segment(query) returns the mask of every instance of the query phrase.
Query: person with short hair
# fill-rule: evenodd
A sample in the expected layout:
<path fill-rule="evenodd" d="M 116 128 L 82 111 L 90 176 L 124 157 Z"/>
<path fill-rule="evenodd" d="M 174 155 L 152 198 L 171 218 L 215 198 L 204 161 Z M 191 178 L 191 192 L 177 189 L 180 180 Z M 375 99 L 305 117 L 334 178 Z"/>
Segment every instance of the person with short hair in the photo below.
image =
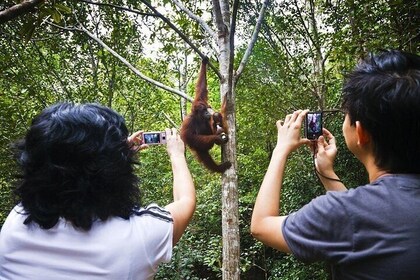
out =
<path fill-rule="evenodd" d="M 346 77 L 343 89 L 342 107 L 345 113 L 343 132 L 347 147 L 365 167 L 369 176 L 369 183 L 360 187 L 347 189 L 333 170 L 333 164 L 337 151 L 335 138 L 326 128 L 315 143 L 315 164 L 327 193 L 316 198 L 296 212 L 283 216 L 278 215 L 281 201 L 280 196 L 285 167 L 288 155 L 303 145 L 312 145 L 309 140 L 300 136 L 300 129 L 307 110 L 299 110 L 289 115 L 282 121 L 277 121 L 278 139 L 266 174 L 258 194 L 251 221 L 251 234 L 262 242 L 281 251 L 291 253 L 304 262 L 325 261 L 331 264 L 333 279 L 364 279 L 393 280 L 397 279 L 412 280 L 419 279 L 420 269 L 418 262 L 420 258 L 420 67 L 420 56 L 396 50 L 388 50 L 368 57 L 359 63 L 353 72 Z"/>
<path fill-rule="evenodd" d="M 147 148 L 142 139 L 143 132 L 139 131 L 130 136 L 122 116 L 109 108 L 96 104 L 59 103 L 46 108 L 33 121 L 24 139 L 16 144 L 18 162 L 22 169 L 21 181 L 15 190 L 19 202 L 9 214 L 0 232 L 0 279 L 130 279 L 153 279 L 159 264 L 170 261 L 173 247 L 181 237 L 194 213 L 196 201 L 194 184 L 184 156 L 184 144 L 175 129 L 166 129 L 167 149 L 173 172 L 173 202 L 163 207 L 153 204 L 141 206 L 138 181 L 133 169 L 137 150 Z"/>

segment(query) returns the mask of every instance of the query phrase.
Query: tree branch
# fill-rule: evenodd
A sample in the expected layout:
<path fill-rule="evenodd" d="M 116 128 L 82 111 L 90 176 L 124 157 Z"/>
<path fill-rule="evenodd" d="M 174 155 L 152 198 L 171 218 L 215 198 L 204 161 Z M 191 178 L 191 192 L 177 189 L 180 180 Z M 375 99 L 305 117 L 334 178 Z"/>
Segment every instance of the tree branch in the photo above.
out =
<path fill-rule="evenodd" d="M 4 23 L 13 19 L 21 15 L 34 11 L 34 8 L 38 5 L 45 1 L 43 0 L 28 0 L 13 6 L 4 10 L 0 11 L 0 24 Z"/>
<path fill-rule="evenodd" d="M 190 10 L 181 3 L 180 1 L 176 0 L 172 0 L 172 1 L 177 7 L 183 11 L 192 19 L 199 23 L 202 27 L 212 38 L 216 38 L 216 34 L 208 25 L 203 19 L 196 15 Z"/>
<path fill-rule="evenodd" d="M 169 122 L 172 126 L 172 127 L 176 128 L 179 133 L 179 125 L 178 125 L 171 119 L 169 115 L 164 112 L 161 113 L 164 115 L 164 116 Z"/>
<path fill-rule="evenodd" d="M 301 9 L 300 9 L 296 0 L 294 0 L 295 5 L 297 9 L 299 17 L 299 19 L 304 29 L 304 30 L 308 37 L 310 41 L 308 44 L 309 46 L 311 42 L 315 47 L 316 45 L 313 38 L 312 39 L 312 34 L 310 32 L 303 18 Z M 306 38 L 305 35 L 304 38 Z"/>
<path fill-rule="evenodd" d="M 143 79 L 152 84 L 160 88 L 178 95 L 191 102 L 193 101 L 193 99 L 182 92 L 178 90 L 169 87 L 161 83 L 150 78 L 143 74 L 136 68 L 131 64 L 124 58 L 108 46 L 101 40 L 95 36 L 82 26 L 81 29 L 74 29 L 80 31 L 81 31 L 88 35 L 88 36 L 99 44 L 122 62 L 138 76 Z"/>
<path fill-rule="evenodd" d="M 236 81 L 239 79 L 249 59 L 255 44 L 258 38 L 258 35 L 261 28 L 262 23 L 264 19 L 265 14 L 269 1 L 270 0 L 265 0 L 263 3 L 259 13 L 258 19 L 255 26 L 250 42 L 241 61 L 235 76 Z"/>
<path fill-rule="evenodd" d="M 296 66 L 301 72 L 300 74 L 296 74 L 295 76 L 300 80 L 299 76 L 300 77 L 303 73 L 310 85 L 310 88 L 315 88 L 315 84 L 309 76 L 305 74 L 306 72 L 299 61 L 296 60 L 295 57 L 290 51 L 286 43 L 279 37 L 278 33 L 274 31 L 271 27 L 266 24 L 266 25 L 268 29 L 267 33 L 269 37 L 269 40 L 267 40 L 271 46 L 277 48 L 275 45 L 274 41 L 269 34 L 273 34 L 286 53 L 287 56 L 293 61 Z M 313 97 L 317 97 L 316 93 L 312 90 L 311 89 L 311 93 L 315 96 Z M 292 68 L 288 67 L 289 70 L 292 71 Z"/>
<path fill-rule="evenodd" d="M 229 39 L 230 43 L 230 52 L 229 65 L 228 72 L 229 78 L 228 80 L 230 84 L 229 86 L 232 88 L 232 83 L 237 82 L 235 81 L 234 72 L 234 55 L 235 57 L 234 48 L 235 44 L 234 40 L 236 29 L 236 22 L 239 6 L 240 5 L 239 0 L 234 0 L 232 11 L 232 15 L 231 19 L 230 28 Z"/>
<path fill-rule="evenodd" d="M 101 6 L 111 7 L 116 9 L 130 12 L 144 16 L 160 17 L 157 14 L 141 12 L 141 11 L 125 7 L 117 5 L 105 3 L 96 2 L 85 0 L 78 0 L 80 1 L 89 4 Z"/>
<path fill-rule="evenodd" d="M 215 20 L 214 20 L 218 28 L 218 31 L 219 33 L 226 29 L 224 23 L 220 5 L 219 0 L 212 0 L 213 4 L 213 11 Z M 218 34 L 218 38 L 219 37 L 224 35 Z"/>
<path fill-rule="evenodd" d="M 34 48 L 37 52 L 40 57 L 45 64 L 47 69 L 49 69 L 45 72 L 51 72 L 55 79 L 58 80 L 63 91 L 67 94 L 67 98 L 70 99 L 71 99 L 71 94 L 68 90 L 64 82 L 61 78 L 60 76 L 55 69 L 50 63 L 43 53 L 41 51 L 37 44 L 36 44 L 32 42 L 32 44 Z M 50 80 L 50 83 L 54 89 L 55 91 L 54 84 L 50 79 L 50 75 L 46 75 L 48 80 Z"/>
<path fill-rule="evenodd" d="M 213 22 L 217 29 L 218 58 L 221 64 L 220 65 L 221 76 L 219 76 L 219 81 L 223 84 L 226 80 L 229 81 L 229 62 L 230 48 L 228 48 L 227 40 L 229 40 L 228 36 L 229 32 L 227 24 L 228 24 L 230 20 L 226 23 L 224 21 L 220 3 L 219 0 L 212 0 L 213 6 Z M 226 93 L 221 93 L 223 98 Z"/>
<path fill-rule="evenodd" d="M 207 57 L 186 37 L 186 35 L 182 32 L 167 18 L 159 12 L 147 1 L 145 0 L 139 0 L 144 4 L 150 9 L 160 18 L 176 32 L 203 60 Z M 217 76 L 221 79 L 221 75 L 217 68 L 209 61 L 209 67 L 215 72 Z"/>
<path fill-rule="evenodd" d="M 231 15 L 230 14 L 230 0 L 219 0 L 220 7 L 222 15 L 223 21 L 223 22 L 228 23 L 230 22 Z"/>
<path fill-rule="evenodd" d="M 137 10 L 125 7 L 112 4 L 103 3 L 90 1 L 88 0 L 79 0 L 86 3 L 95 5 L 112 7 L 119 10 L 122 10 L 145 16 L 151 16 L 160 18 L 167 24 L 186 42 L 202 59 L 206 57 L 182 32 L 168 19 L 154 8 L 148 1 L 145 1 L 141 0 L 142 3 L 146 5 L 149 9 L 153 11 L 153 13 L 147 13 L 141 12 Z M 213 69 L 213 70 L 219 78 L 220 74 L 215 66 L 210 62 L 209 63 L 209 67 Z"/>

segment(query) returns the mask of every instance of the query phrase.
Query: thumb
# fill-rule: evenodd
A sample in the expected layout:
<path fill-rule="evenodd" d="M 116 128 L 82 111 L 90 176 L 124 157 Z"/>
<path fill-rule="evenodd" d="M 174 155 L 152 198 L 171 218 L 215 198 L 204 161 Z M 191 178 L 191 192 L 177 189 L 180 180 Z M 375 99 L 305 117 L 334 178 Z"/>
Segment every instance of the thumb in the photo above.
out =
<path fill-rule="evenodd" d="M 298 144 L 303 145 L 309 145 L 313 142 L 312 141 L 306 138 L 301 138 L 300 141 L 300 143 Z"/>
<path fill-rule="evenodd" d="M 325 140 L 324 136 L 320 136 L 317 140 L 317 144 L 318 152 L 323 152 L 325 150 L 324 146 Z"/>

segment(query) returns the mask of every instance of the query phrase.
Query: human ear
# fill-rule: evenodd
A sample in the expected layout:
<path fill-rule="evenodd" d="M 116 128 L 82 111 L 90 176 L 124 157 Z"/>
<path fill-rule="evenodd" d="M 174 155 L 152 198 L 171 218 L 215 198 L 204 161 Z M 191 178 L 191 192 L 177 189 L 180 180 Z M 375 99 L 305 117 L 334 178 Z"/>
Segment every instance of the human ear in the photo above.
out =
<path fill-rule="evenodd" d="M 363 126 L 360 122 L 361 121 L 356 121 L 355 126 L 356 126 L 357 144 L 360 146 L 364 146 L 370 143 L 371 142 L 371 138 L 370 134 Z"/>

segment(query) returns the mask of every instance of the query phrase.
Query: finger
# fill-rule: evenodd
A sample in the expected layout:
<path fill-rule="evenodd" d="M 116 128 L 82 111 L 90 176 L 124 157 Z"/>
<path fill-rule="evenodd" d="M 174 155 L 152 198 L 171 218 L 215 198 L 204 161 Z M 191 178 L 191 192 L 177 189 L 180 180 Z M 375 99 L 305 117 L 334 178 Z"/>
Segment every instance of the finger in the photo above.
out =
<path fill-rule="evenodd" d="M 176 128 L 172 128 L 171 130 L 172 134 L 175 138 L 175 139 L 179 139 L 179 136 L 177 132 Z"/>
<path fill-rule="evenodd" d="M 142 134 L 143 132 L 143 130 L 140 130 L 135 132 L 130 136 L 132 137 L 136 137 Z"/>
<path fill-rule="evenodd" d="M 335 137 L 331 135 L 333 137 L 330 137 L 328 141 L 330 145 L 336 145 L 336 141 Z"/>
<path fill-rule="evenodd" d="M 284 125 L 288 124 L 289 123 L 292 116 L 292 114 L 288 114 L 288 116 L 287 114 L 284 121 Z"/>
<path fill-rule="evenodd" d="M 313 141 L 310 140 L 306 138 L 301 138 L 299 141 L 300 144 L 303 145 L 307 145 L 311 147 L 312 145 L 313 147 Z"/>
<path fill-rule="evenodd" d="M 282 120 L 277 120 L 276 123 L 277 128 L 281 128 L 279 127 L 283 126 L 284 121 Z"/>
<path fill-rule="evenodd" d="M 166 137 L 167 139 L 171 137 L 171 129 L 169 128 L 165 128 Z"/>
<path fill-rule="evenodd" d="M 328 140 L 327 142 L 328 139 L 323 135 L 322 134 L 319 138 L 322 140 L 325 147 L 328 146 Z"/>
<path fill-rule="evenodd" d="M 283 126 L 286 126 L 288 129 L 292 125 L 296 118 L 296 112 L 291 113 L 293 114 L 288 114 L 285 119 L 284 122 Z"/>
<path fill-rule="evenodd" d="M 143 150 L 148 148 L 150 146 L 147 144 L 141 144 L 138 148 L 138 150 Z"/>
<path fill-rule="evenodd" d="M 305 116 L 309 110 L 305 109 L 307 110 L 302 110 L 297 117 L 296 121 L 301 125 L 305 117 Z"/>
<path fill-rule="evenodd" d="M 302 111 L 303 110 L 296 110 L 298 111 L 294 111 L 293 113 L 290 121 L 293 122 L 295 122 L 298 117 Z"/>
<path fill-rule="evenodd" d="M 128 142 L 132 143 L 133 142 L 137 142 L 135 141 L 139 139 L 140 140 L 142 139 L 141 135 L 143 134 L 143 130 L 139 130 L 141 131 L 137 131 L 131 135 L 127 138 Z"/>
<path fill-rule="evenodd" d="M 328 130 L 324 128 L 323 129 L 323 133 L 328 140 L 328 143 L 331 144 L 335 145 L 336 144 L 336 140 L 332 133 Z"/>
<path fill-rule="evenodd" d="M 307 146 L 308 146 L 312 154 L 315 154 L 317 150 L 317 143 L 314 141 L 308 140 L 310 139 L 302 138 L 301 141 L 301 143 L 303 143 Z"/>
<path fill-rule="evenodd" d="M 131 149 L 136 153 L 141 150 L 147 149 L 150 146 L 147 144 L 135 144 L 137 145 L 133 145 L 133 147 Z"/>
<path fill-rule="evenodd" d="M 320 136 L 317 141 L 317 144 L 318 152 L 320 152 L 320 153 L 324 151 L 325 150 L 326 142 L 324 137 L 322 136 Z"/>

